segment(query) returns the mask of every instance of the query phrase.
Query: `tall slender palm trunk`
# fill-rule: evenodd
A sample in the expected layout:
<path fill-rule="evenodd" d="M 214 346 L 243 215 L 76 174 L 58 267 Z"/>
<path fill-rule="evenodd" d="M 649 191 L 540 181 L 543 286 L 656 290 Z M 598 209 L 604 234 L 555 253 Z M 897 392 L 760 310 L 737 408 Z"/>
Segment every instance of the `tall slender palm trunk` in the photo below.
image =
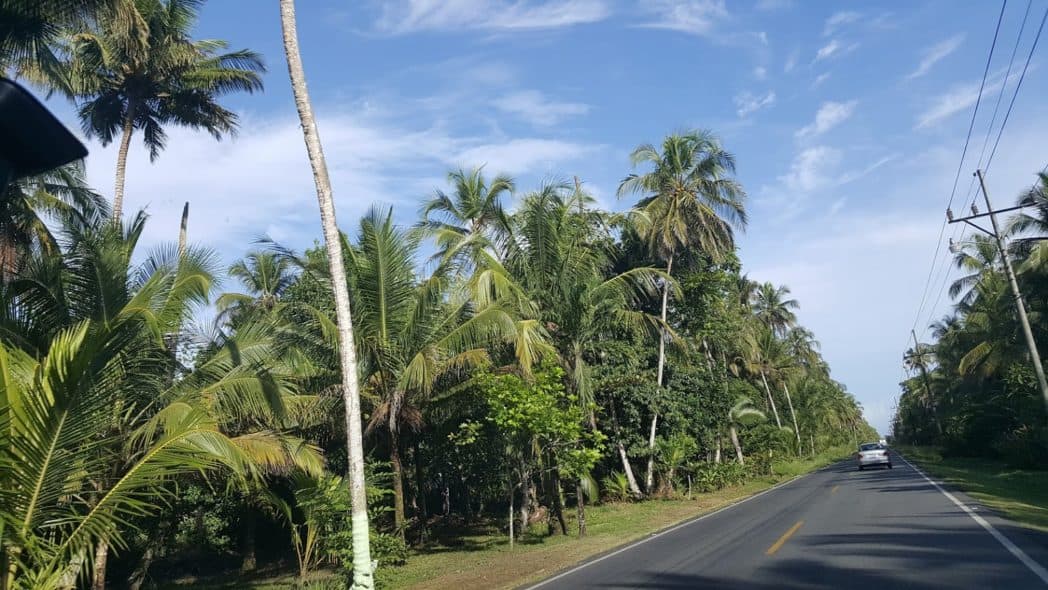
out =
<path fill-rule="evenodd" d="M 394 508 L 394 523 L 396 532 L 402 539 L 406 539 L 405 524 L 405 501 L 403 468 L 400 451 L 399 431 L 391 428 L 390 435 L 390 458 L 393 474 Z"/>
<path fill-rule="evenodd" d="M 734 424 L 729 424 L 729 432 L 732 443 L 735 450 L 737 460 L 740 465 L 744 465 L 744 458 L 741 446 L 739 440 L 736 428 Z"/>
<path fill-rule="evenodd" d="M 361 416 L 357 363 L 349 296 L 330 180 L 315 119 L 310 101 L 298 44 L 294 0 L 280 0 L 280 6 L 283 40 L 291 84 L 316 187 L 335 303 L 339 340 L 339 351 L 346 424 L 348 456 L 348 476 L 351 494 L 353 571 L 353 590 L 372 590 L 374 586 L 369 540 L 369 527 L 366 501 Z"/>
<path fill-rule="evenodd" d="M 630 461 L 623 442 L 622 436 L 617 417 L 614 400 L 611 400 L 610 406 L 612 419 L 616 441 L 616 445 L 629 486 L 630 493 L 635 497 L 641 497 L 641 491 L 632 469 Z"/>
<path fill-rule="evenodd" d="M 121 140 L 118 152 L 114 190 L 114 197 L 112 209 L 112 219 L 119 221 L 122 217 L 125 188 L 126 166 L 131 139 L 133 134 L 136 106 L 134 100 L 129 100 L 123 124 Z"/>
<path fill-rule="evenodd" d="M 788 385 L 784 378 L 783 382 L 783 386 L 786 397 L 787 400 L 797 444 L 797 448 L 798 456 L 802 454 L 803 450 L 796 414 L 794 410 Z"/>
<path fill-rule="evenodd" d="M 93 576 L 91 590 L 105 590 L 106 582 L 106 573 L 109 550 L 109 544 L 107 539 L 103 538 L 99 542 L 95 549 L 94 561 L 92 567 Z"/>
<path fill-rule="evenodd" d="M 657 426 L 659 416 L 657 408 L 653 412 L 648 441 L 649 453 L 645 477 L 645 488 L 647 493 L 651 494 L 653 490 L 654 466 L 654 457 Z M 657 386 L 661 389 L 663 385 L 665 358 L 666 333 L 664 328 L 660 331 L 657 373 Z M 667 321 L 667 315 L 669 291 L 669 280 L 672 268 L 674 255 L 669 255 L 666 270 L 667 277 L 663 286 L 661 313 L 661 319 L 664 326 Z"/>
<path fill-rule="evenodd" d="M 769 386 L 763 369 L 761 369 L 760 373 L 762 380 L 768 399 L 771 408 L 776 422 L 777 427 L 781 428 L 782 426 L 781 420 L 776 407 L 771 390 Z"/>

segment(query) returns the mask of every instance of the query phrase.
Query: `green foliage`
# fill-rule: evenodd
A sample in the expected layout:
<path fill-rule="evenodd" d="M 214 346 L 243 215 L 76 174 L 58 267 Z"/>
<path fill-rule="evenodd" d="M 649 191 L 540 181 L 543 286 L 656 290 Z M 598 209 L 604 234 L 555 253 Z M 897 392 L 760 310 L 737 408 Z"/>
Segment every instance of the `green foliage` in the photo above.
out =
<path fill-rule="evenodd" d="M 617 502 L 629 501 L 633 497 L 629 487 L 628 478 L 624 473 L 617 471 L 613 471 L 601 481 L 601 485 L 605 498 L 610 501 Z"/>

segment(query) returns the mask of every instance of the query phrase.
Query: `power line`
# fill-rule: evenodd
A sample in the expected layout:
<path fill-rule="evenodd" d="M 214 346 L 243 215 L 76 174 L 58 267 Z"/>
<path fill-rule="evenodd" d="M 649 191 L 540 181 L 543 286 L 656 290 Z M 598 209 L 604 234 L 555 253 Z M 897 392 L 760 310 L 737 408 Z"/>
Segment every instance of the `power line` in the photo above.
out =
<path fill-rule="evenodd" d="M 1048 20 L 1048 7 L 1046 9 L 1027 57 L 1022 73 L 1017 83 L 1000 129 L 986 165 L 984 173 L 988 171 L 993 159 L 1005 127 L 1006 126 L 1022 84 L 1044 28 L 1046 20 Z"/>
<path fill-rule="evenodd" d="M 1008 0 L 1003 0 L 991 45 L 987 58 L 974 109 L 953 185 L 947 207 L 948 210 L 952 205 L 975 123 L 978 111 L 999 33 L 1005 10 Z M 940 230 L 932 260 L 932 264 L 928 274 L 918 309 L 912 329 L 916 328 L 927 300 L 932 279 L 940 255 L 943 237 L 947 223 L 944 219 Z"/>

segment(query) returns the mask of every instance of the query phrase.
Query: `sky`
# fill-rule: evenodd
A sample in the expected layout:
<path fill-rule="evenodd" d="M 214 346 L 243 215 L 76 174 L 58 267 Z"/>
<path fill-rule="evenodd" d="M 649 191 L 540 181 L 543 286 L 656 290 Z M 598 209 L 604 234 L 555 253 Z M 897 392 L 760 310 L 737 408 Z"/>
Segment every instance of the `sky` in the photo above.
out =
<path fill-rule="evenodd" d="M 630 172 L 628 153 L 640 143 L 657 143 L 671 131 L 711 129 L 737 158 L 737 177 L 748 193 L 749 228 L 738 238 L 745 272 L 754 280 L 788 285 L 800 303 L 799 320 L 815 332 L 835 376 L 862 402 L 868 420 L 884 434 L 888 428 L 912 326 L 928 342 L 927 324 L 949 311 L 947 257 L 946 238 L 964 239 L 959 226 L 947 226 L 941 240 L 945 207 L 954 191 L 954 211 L 968 211 L 972 173 L 989 155 L 1048 0 L 1030 0 L 1029 21 L 1018 36 L 1028 2 L 1014 0 L 1006 6 L 965 161 L 961 156 L 1001 7 L 997 0 L 838 1 L 788 0 L 298 0 L 298 30 L 305 67 L 334 186 L 339 224 L 352 233 L 360 216 L 373 206 L 392 207 L 398 221 L 413 223 L 421 201 L 446 184 L 445 175 L 452 168 L 484 165 L 487 174 L 511 173 L 523 193 L 548 180 L 578 177 L 604 208 L 622 210 L 633 204 L 615 197 L 619 181 Z M 221 39 L 262 53 L 268 66 L 264 93 L 226 97 L 225 101 L 242 119 L 238 137 L 217 141 L 206 134 L 170 128 L 168 147 L 154 163 L 137 140 L 128 159 L 126 210 L 144 208 L 150 213 L 149 241 L 175 241 L 183 202 L 190 201 L 189 239 L 215 249 L 228 264 L 245 254 L 263 234 L 300 250 L 320 237 L 315 193 L 287 77 L 276 0 L 211 0 L 202 12 L 196 37 Z M 1029 65 L 986 178 L 996 206 L 1010 206 L 1048 160 L 1048 90 L 1040 47 Z M 111 195 L 116 150 L 89 140 L 88 181 L 104 194 Z M 48 103 L 68 126 L 78 128 L 72 106 L 53 98 Z"/>

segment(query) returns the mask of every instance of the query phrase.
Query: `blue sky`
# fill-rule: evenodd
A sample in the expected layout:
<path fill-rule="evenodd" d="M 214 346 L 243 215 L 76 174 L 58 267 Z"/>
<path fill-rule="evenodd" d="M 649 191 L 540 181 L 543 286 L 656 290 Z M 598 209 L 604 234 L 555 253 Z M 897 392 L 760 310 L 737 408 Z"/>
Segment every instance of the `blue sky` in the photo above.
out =
<path fill-rule="evenodd" d="M 335 187 L 339 221 L 348 230 L 372 203 L 389 204 L 404 223 L 414 219 L 419 204 L 453 167 L 484 164 L 490 173 L 509 172 L 526 191 L 546 178 L 578 176 L 607 208 L 629 207 L 615 198 L 617 183 L 629 171 L 627 155 L 640 142 L 656 142 L 674 129 L 712 128 L 738 159 L 738 177 L 747 190 L 751 224 L 740 240 L 743 263 L 751 278 L 788 284 L 801 303 L 800 320 L 815 331 L 836 376 L 861 400 L 872 423 L 885 432 L 902 373 L 900 360 L 920 303 L 1000 7 L 996 1 L 822 2 L 811 0 L 647 0 L 403 0 L 375 1 L 298 0 L 298 25 L 302 52 Z M 128 208 L 148 208 L 151 240 L 174 240 L 182 201 L 191 201 L 190 236 L 233 261 L 262 233 L 300 249 L 319 236 L 315 197 L 285 70 L 276 1 L 221 0 L 206 5 L 197 34 L 262 52 L 269 68 L 264 94 L 230 97 L 227 103 L 243 117 L 239 137 L 218 143 L 206 135 L 171 129 L 169 147 L 153 165 L 137 142 L 131 152 L 127 185 Z M 1036 54 L 986 181 L 999 206 L 1008 205 L 1048 160 L 1048 103 L 1036 99 L 1048 89 Z M 962 210 L 999 90 L 1006 88 L 999 122 L 1048 1 L 1034 0 L 1011 76 L 1004 76 L 1027 4 L 1017 0 L 1009 4 L 953 209 Z M 111 195 L 115 148 L 90 144 L 89 176 L 96 188 Z M 948 254 L 942 247 L 927 302 L 917 321 L 918 332 L 947 309 L 947 296 L 938 297 Z M 68 125 L 77 126 L 68 105 L 51 103 Z"/>

